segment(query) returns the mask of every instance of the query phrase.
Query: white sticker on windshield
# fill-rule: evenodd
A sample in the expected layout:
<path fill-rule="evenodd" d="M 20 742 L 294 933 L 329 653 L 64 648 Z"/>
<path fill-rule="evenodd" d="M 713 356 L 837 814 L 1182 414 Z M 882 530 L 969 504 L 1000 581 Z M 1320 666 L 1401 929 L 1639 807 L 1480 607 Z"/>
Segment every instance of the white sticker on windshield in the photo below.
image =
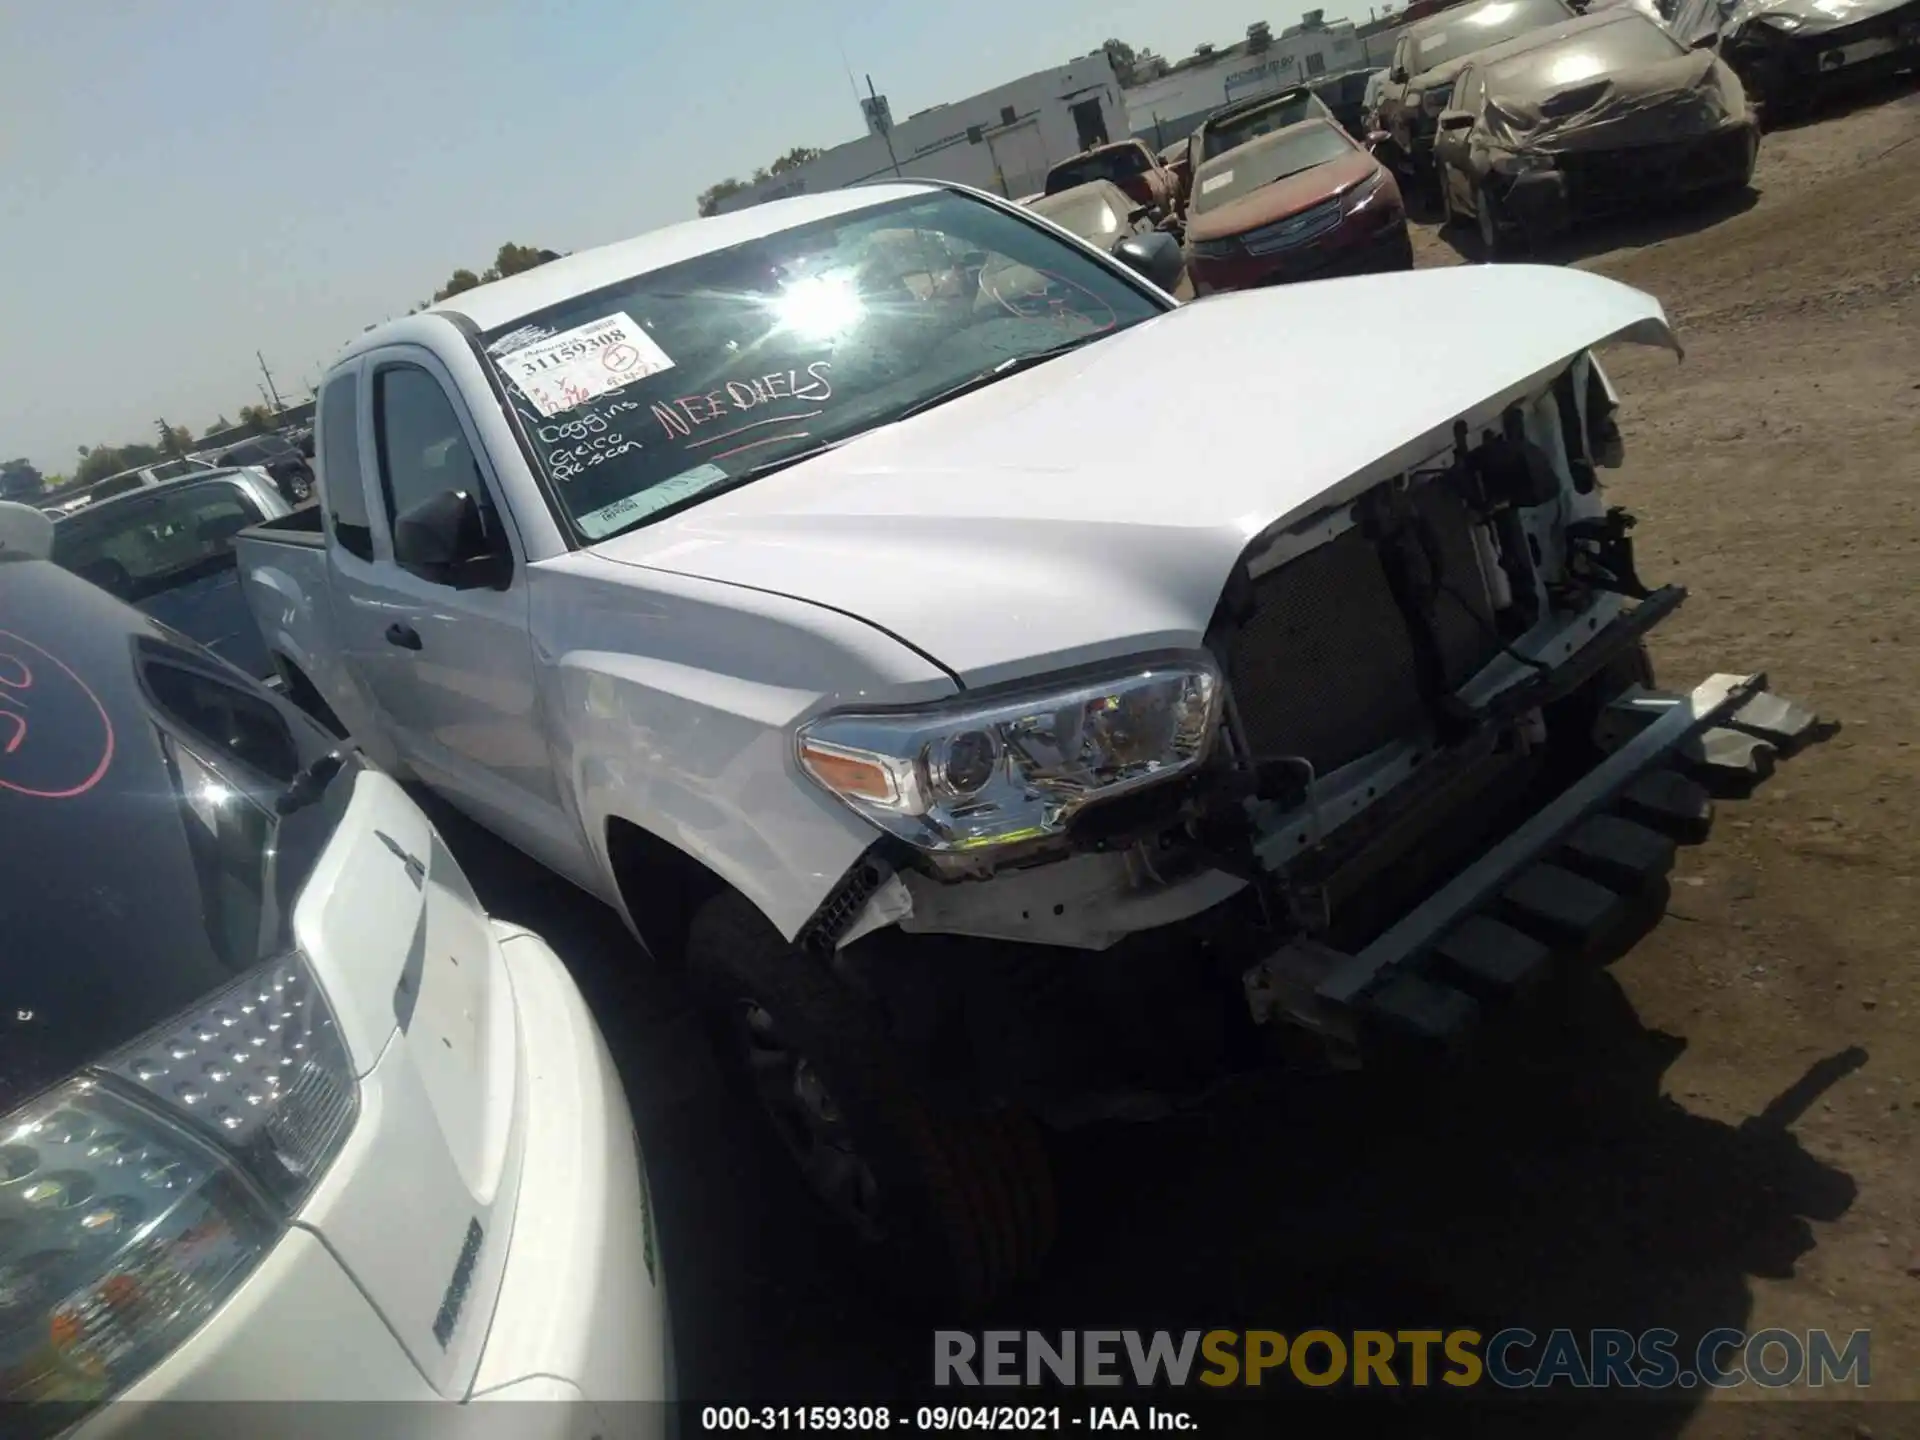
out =
<path fill-rule="evenodd" d="M 598 539 L 623 528 L 646 516 L 695 495 L 729 478 L 726 471 L 718 465 L 704 464 L 678 474 L 605 507 L 577 517 L 576 524 L 591 538 Z"/>
<path fill-rule="evenodd" d="M 1233 170 L 1229 169 L 1206 178 L 1201 183 L 1201 193 L 1208 193 L 1231 182 L 1234 175 Z"/>
<path fill-rule="evenodd" d="M 603 394 L 672 368 L 674 362 L 629 315 L 620 312 L 523 346 L 497 358 L 496 363 L 545 418 L 580 406 Z"/>

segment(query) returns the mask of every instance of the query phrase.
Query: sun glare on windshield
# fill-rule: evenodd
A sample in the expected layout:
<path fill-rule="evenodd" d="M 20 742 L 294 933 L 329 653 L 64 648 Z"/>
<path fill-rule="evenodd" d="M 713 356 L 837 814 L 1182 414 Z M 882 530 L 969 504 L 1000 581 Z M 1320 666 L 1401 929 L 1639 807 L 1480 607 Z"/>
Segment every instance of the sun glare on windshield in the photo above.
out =
<path fill-rule="evenodd" d="M 858 326 L 865 313 L 865 307 L 851 279 L 843 274 L 805 277 L 785 287 L 772 305 L 783 329 L 809 339 L 831 340 L 849 333 Z"/>

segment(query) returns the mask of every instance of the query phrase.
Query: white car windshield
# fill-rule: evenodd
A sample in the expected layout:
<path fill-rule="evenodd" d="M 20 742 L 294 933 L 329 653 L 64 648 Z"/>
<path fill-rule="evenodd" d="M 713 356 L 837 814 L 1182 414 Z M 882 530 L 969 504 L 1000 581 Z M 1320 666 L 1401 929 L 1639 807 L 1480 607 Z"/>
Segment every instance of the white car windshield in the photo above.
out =
<path fill-rule="evenodd" d="M 1082 251 L 1015 216 L 964 195 L 950 192 L 874 206 L 647 273 L 521 318 L 484 337 L 528 449 L 561 513 L 590 542 L 630 529 L 782 458 L 860 434 L 1011 362 L 1094 339 L 1162 312 L 1162 305 Z"/>

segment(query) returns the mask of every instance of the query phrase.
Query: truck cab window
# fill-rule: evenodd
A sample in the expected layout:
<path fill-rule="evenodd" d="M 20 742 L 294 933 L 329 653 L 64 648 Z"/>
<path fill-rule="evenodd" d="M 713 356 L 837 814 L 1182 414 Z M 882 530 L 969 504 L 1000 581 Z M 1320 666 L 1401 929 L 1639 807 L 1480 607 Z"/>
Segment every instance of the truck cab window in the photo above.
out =
<path fill-rule="evenodd" d="M 459 418 L 440 382 L 426 370 L 408 364 L 379 369 L 374 378 L 375 435 L 383 496 L 389 523 L 430 498 L 448 491 L 467 492 L 482 501 L 478 469 Z"/>
<path fill-rule="evenodd" d="M 336 544 L 362 560 L 373 560 L 372 535 L 358 456 L 357 398 L 356 394 L 357 374 L 350 372 L 328 382 L 322 394 L 320 409 L 321 419 L 316 460 L 322 480 L 328 524 Z"/>

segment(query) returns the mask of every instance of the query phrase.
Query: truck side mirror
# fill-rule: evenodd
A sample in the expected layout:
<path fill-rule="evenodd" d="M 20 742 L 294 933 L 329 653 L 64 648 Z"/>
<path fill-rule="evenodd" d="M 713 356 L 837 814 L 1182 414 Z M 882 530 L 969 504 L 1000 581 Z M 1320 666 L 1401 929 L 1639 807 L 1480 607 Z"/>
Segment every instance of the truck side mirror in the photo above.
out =
<path fill-rule="evenodd" d="M 1150 233 L 1126 236 L 1114 245 L 1112 252 L 1117 260 L 1163 289 L 1170 290 L 1178 283 L 1183 263 L 1179 243 L 1168 232 L 1156 230 Z"/>
<path fill-rule="evenodd" d="M 435 493 L 399 514 L 394 521 L 393 540 L 396 563 L 428 580 L 458 589 L 504 588 L 511 575 L 511 558 L 500 539 L 490 531 L 476 496 L 467 491 L 450 489 Z"/>

